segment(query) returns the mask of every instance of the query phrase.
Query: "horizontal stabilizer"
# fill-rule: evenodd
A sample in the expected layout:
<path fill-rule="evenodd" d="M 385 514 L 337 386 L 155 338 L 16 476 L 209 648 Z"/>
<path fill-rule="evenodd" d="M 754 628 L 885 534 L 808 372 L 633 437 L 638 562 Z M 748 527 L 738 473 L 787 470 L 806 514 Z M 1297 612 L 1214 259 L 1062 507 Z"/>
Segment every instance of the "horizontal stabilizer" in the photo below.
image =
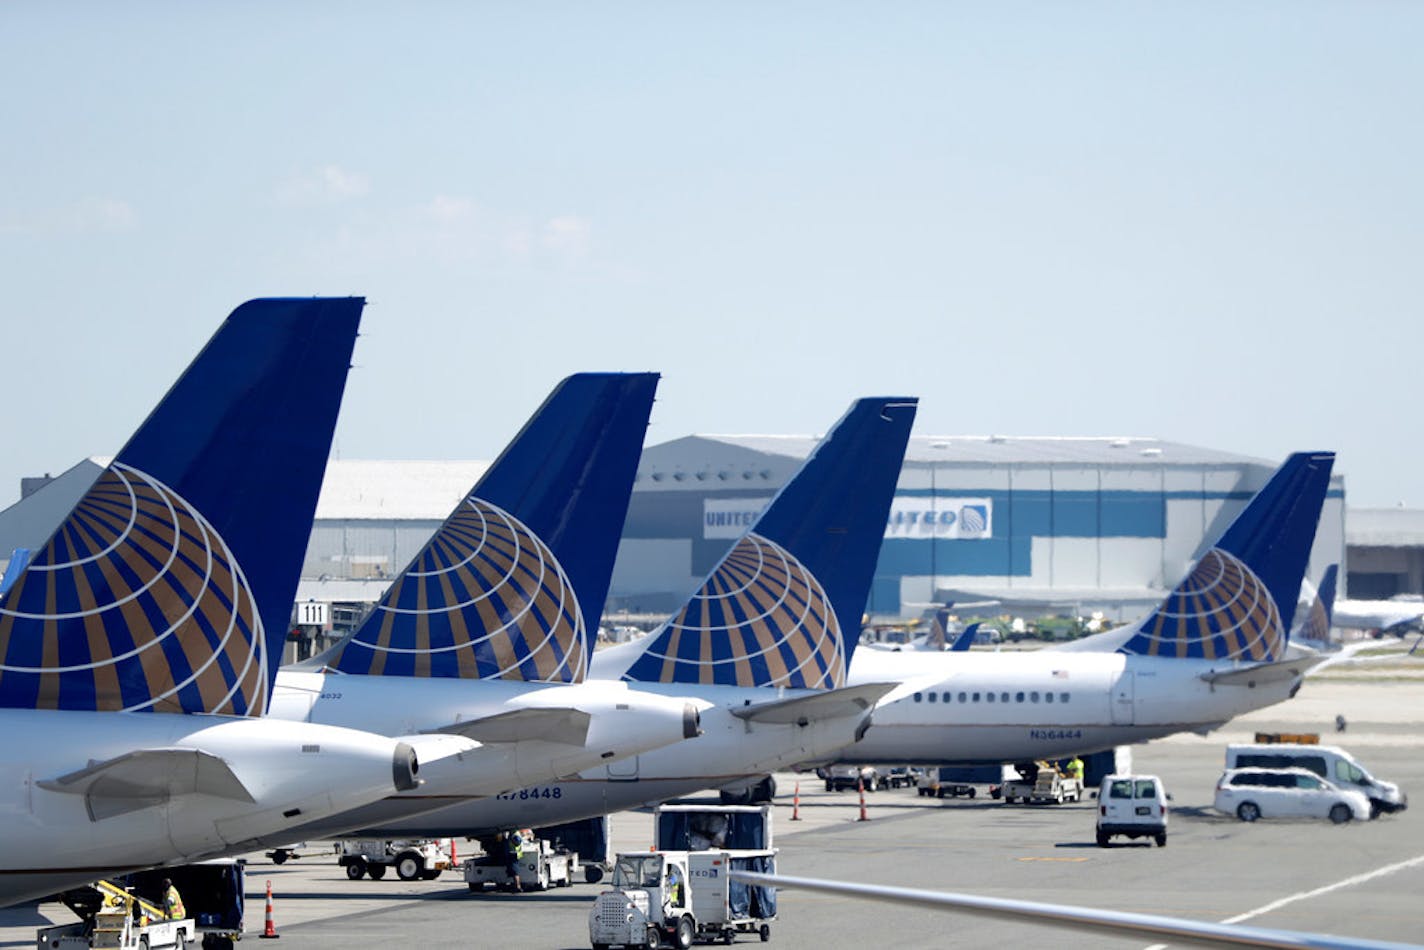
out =
<path fill-rule="evenodd" d="M 540 740 L 582 747 L 586 739 L 591 718 L 588 713 L 572 707 L 541 707 L 520 709 L 482 718 L 460 722 L 431 731 L 459 735 L 484 743 L 506 743 L 530 740 Z"/>
<path fill-rule="evenodd" d="M 849 687 L 845 687 L 793 698 L 762 703 L 731 709 L 732 714 L 747 721 L 770 724 L 806 724 L 812 721 L 828 720 L 865 712 L 898 685 L 894 683 L 874 683 Z"/>
<path fill-rule="evenodd" d="M 223 759 L 201 750 L 188 748 L 161 748 L 131 752 L 56 778 L 37 782 L 40 787 L 55 792 L 84 795 L 90 821 L 98 821 L 167 802 L 176 796 L 202 794 L 251 804 L 255 800 Z"/>
<path fill-rule="evenodd" d="M 1256 664 L 1233 669 L 1209 672 L 1201 675 L 1203 680 L 1214 685 L 1265 685 L 1289 680 L 1303 675 L 1313 667 L 1323 662 L 1327 657 L 1318 654 L 1297 657 L 1281 661 Z"/>

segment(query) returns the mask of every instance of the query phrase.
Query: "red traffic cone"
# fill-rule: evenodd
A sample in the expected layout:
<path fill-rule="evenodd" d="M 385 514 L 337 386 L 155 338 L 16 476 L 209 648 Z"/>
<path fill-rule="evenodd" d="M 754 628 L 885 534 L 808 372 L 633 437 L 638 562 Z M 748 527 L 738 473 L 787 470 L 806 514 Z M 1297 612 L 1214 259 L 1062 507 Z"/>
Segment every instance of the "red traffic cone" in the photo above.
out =
<path fill-rule="evenodd" d="M 793 813 L 790 819 L 792 821 L 797 821 L 801 820 L 799 814 L 799 779 L 795 784 L 793 799 Z"/>
<path fill-rule="evenodd" d="M 858 779 L 857 783 L 859 795 L 859 816 L 858 821 L 865 821 L 869 820 L 866 808 L 864 784 L 863 779 Z"/>
<path fill-rule="evenodd" d="M 273 910 L 273 902 L 271 880 L 266 881 L 266 897 L 265 920 L 264 932 L 259 936 L 264 939 L 281 937 L 276 930 L 274 921 Z"/>

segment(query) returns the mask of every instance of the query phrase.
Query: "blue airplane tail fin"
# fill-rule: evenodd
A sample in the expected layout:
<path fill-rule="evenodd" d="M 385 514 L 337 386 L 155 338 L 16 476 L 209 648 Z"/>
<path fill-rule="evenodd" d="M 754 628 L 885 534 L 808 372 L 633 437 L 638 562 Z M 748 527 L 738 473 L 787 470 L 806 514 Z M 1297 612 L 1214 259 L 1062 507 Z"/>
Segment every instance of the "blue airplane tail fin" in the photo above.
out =
<path fill-rule="evenodd" d="M 76 710 L 114 710 L 261 715 L 278 665 L 356 336 L 363 299 L 254 299 L 235 310 L 15 581 L 0 606 L 0 707 Z"/>
<path fill-rule="evenodd" d="M 1119 649 L 1123 652 L 1159 656 L 1270 662 L 1282 658 L 1329 482 L 1334 454 L 1322 453 L 1295 453 L 1279 469 L 1228 528 L 1219 541 L 1201 557 L 1190 573 Z"/>
<path fill-rule="evenodd" d="M 1315 596 L 1308 608 L 1300 634 L 1305 639 L 1321 643 L 1328 643 L 1333 614 L 1333 606 L 1336 593 L 1338 569 L 1338 564 L 1331 564 L 1325 570 Z"/>
<path fill-rule="evenodd" d="M 950 652 L 967 652 L 974 642 L 978 631 L 981 625 L 979 621 L 966 626 L 955 641 L 949 648 Z"/>
<path fill-rule="evenodd" d="M 859 399 L 676 615 L 648 639 L 648 646 L 623 675 L 626 680 L 733 685 L 825 688 L 843 686 L 851 649 L 857 638 L 917 403 L 911 398 Z"/>
<path fill-rule="evenodd" d="M 396 676 L 504 679 L 546 682 L 576 682 L 584 677 L 608 587 L 658 379 L 657 374 L 584 373 L 564 379 L 391 587 L 363 625 L 321 660 L 329 668 L 349 673 Z"/>

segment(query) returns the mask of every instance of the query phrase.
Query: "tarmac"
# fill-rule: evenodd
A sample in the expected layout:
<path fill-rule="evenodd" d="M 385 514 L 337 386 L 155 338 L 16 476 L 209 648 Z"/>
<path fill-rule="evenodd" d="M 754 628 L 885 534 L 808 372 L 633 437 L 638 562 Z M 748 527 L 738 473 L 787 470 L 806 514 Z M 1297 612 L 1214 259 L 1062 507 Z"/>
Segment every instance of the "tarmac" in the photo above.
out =
<path fill-rule="evenodd" d="M 1424 680 L 1406 675 L 1346 671 L 1308 682 L 1296 699 L 1237 719 L 1209 736 L 1184 735 L 1133 747 L 1134 770 L 1160 775 L 1173 797 L 1168 846 L 1159 849 L 1140 839 L 1100 850 L 1094 843 L 1095 802 L 1028 807 L 979 798 L 923 799 L 911 788 L 866 795 L 868 820 L 861 821 L 855 792 L 827 793 L 814 775 L 779 774 L 775 826 L 781 873 L 1004 897 L 1404 942 L 1424 942 L 1424 819 L 1418 807 L 1369 822 L 1263 821 L 1248 825 L 1210 809 L 1227 742 L 1251 741 L 1254 732 L 1319 732 L 1322 742 L 1345 746 L 1374 774 L 1399 783 L 1419 802 L 1424 782 Z M 270 880 L 275 898 L 274 920 L 285 945 L 319 949 L 378 945 L 568 948 L 588 947 L 587 914 L 602 883 L 523 894 L 471 894 L 457 872 L 447 872 L 434 882 L 349 881 L 330 851 L 314 845 L 300 859 L 277 866 L 261 854 L 248 856 L 247 939 L 262 933 L 265 885 Z M 1048 939 L 1058 948 L 1146 945 L 1142 938 L 1123 940 L 788 890 L 782 892 L 770 942 L 783 948 L 987 946 Z M 0 910 L 0 948 L 35 946 L 35 928 L 74 919 L 62 905 L 47 903 Z M 643 810 L 615 815 L 610 829 L 615 850 L 646 850 L 652 839 L 651 814 Z M 800 781 L 800 820 L 792 822 L 792 792 Z M 1336 733 L 1336 714 L 1346 716 L 1347 731 Z"/>

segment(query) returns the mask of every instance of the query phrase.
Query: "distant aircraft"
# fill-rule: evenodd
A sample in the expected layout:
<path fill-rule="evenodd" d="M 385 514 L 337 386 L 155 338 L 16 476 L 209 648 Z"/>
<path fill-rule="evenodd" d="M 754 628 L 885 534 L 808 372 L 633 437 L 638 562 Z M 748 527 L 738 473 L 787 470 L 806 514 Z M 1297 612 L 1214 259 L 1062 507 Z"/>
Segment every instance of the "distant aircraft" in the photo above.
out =
<path fill-rule="evenodd" d="M 1291 640 L 1293 644 L 1318 651 L 1334 649 L 1339 646 L 1331 641 L 1330 630 L 1334 624 L 1333 619 L 1338 572 L 1338 564 L 1330 564 L 1323 573 L 1319 587 L 1315 589 L 1314 596 L 1310 597 L 1299 623 L 1292 633 Z M 1310 588 L 1307 580 L 1302 587 L 1303 592 Z"/>
<path fill-rule="evenodd" d="M 309 839 L 392 821 L 456 801 L 555 779 L 698 735 L 699 704 L 684 697 L 636 690 L 625 684 L 585 680 L 592 640 L 604 603 L 658 379 L 657 374 L 582 373 L 563 380 L 385 593 L 363 625 L 323 654 L 278 672 L 271 715 L 285 719 L 341 725 L 400 737 L 430 732 L 474 745 L 422 768 L 422 785 L 350 814 L 305 824 L 296 833 Z"/>
<path fill-rule="evenodd" d="M 881 703 L 864 738 L 842 754 L 844 761 L 931 764 L 1025 762 L 1099 750 L 1180 732 L 1210 730 L 1240 714 L 1293 696 L 1306 670 L 1322 658 L 1287 651 L 1287 637 L 1333 463 L 1331 453 L 1293 454 L 1158 608 L 1138 623 L 1062 645 L 1029 652 L 934 654 L 857 650 L 852 660 L 851 682 L 902 681 L 912 692 Z"/>
<path fill-rule="evenodd" d="M 1395 598 L 1386 600 L 1335 599 L 1332 617 L 1334 626 L 1355 629 L 1374 631 L 1376 635 L 1391 634 L 1402 638 L 1410 633 L 1424 633 L 1424 599 L 1416 595 L 1401 595 Z"/>
<path fill-rule="evenodd" d="M 262 720 L 284 639 L 364 300 L 350 299 L 256 299 L 237 308 L 0 599 L 0 890 L 0 905 L 41 897 L 109 874 L 229 852 L 253 836 L 345 810 L 415 784 L 418 764 L 410 745 L 359 731 Z"/>
<path fill-rule="evenodd" d="M 1274 948 L 1278 950 L 1420 950 L 1419 945 L 1233 924 L 1204 922 L 1162 915 L 1114 911 L 1017 899 L 987 897 L 978 895 L 759 873 L 733 869 L 728 876 L 749 884 L 807 890 L 844 897 L 961 913 L 1016 924 L 1027 923 L 1117 938 L 1138 938 L 1180 946 Z"/>
<path fill-rule="evenodd" d="M 863 730 L 873 704 L 892 687 L 884 683 L 845 688 L 847 642 L 858 630 L 916 406 L 914 399 L 859 399 L 675 616 L 642 640 L 598 651 L 592 662 L 593 676 L 622 679 L 627 688 L 671 696 L 693 695 L 702 703 L 702 736 L 562 780 L 459 804 L 406 821 L 366 829 L 370 833 L 392 836 L 484 835 L 514 827 L 546 825 L 578 820 L 707 789 L 768 785 L 767 772 L 828 754 L 851 741 Z"/>

